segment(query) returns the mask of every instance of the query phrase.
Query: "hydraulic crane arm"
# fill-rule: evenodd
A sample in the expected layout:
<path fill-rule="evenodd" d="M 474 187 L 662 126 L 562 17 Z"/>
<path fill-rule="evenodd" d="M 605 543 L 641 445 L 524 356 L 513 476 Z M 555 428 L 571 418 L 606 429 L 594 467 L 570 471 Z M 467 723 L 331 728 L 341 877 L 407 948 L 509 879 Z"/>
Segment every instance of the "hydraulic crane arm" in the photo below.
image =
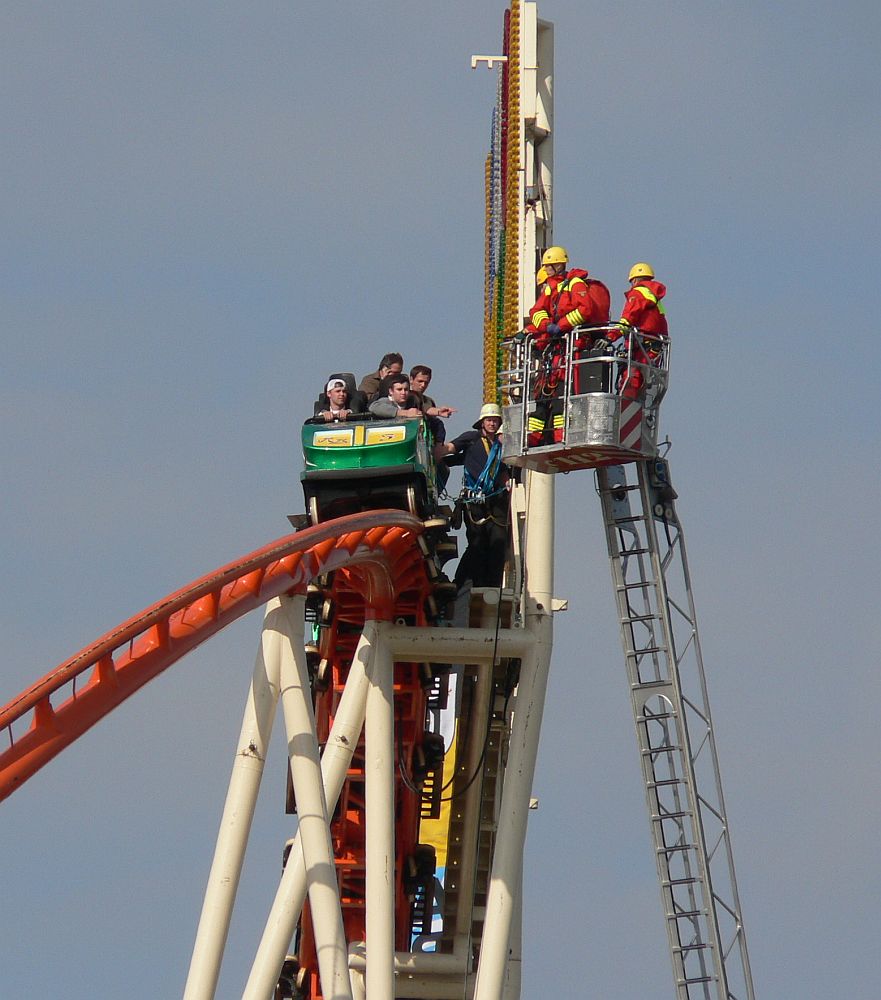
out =
<path fill-rule="evenodd" d="M 682 528 L 677 517 L 667 461 L 656 460 L 596 470 L 651 828 L 678 1000 L 755 1000 L 742 919 Z"/>

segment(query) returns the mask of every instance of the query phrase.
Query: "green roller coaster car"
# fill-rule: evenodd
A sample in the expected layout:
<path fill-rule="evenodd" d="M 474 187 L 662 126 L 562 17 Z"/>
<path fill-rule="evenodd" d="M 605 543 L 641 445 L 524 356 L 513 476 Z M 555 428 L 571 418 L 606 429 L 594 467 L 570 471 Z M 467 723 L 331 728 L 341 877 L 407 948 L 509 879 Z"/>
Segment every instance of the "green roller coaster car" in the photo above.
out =
<path fill-rule="evenodd" d="M 431 515 L 437 508 L 436 470 L 432 452 L 432 435 L 423 419 L 376 420 L 371 418 L 330 424 L 323 421 L 307 421 L 302 428 L 302 441 L 305 463 L 301 478 L 308 513 L 313 524 L 360 511 L 383 508 L 402 509 L 422 518 Z"/>

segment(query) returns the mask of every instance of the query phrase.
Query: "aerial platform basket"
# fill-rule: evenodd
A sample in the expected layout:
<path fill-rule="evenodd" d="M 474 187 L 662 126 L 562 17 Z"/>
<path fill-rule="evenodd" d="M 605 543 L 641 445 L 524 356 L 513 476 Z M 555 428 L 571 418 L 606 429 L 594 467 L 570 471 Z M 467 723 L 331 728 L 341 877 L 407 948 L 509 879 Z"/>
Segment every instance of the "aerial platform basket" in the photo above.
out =
<path fill-rule="evenodd" d="M 503 460 L 508 464 L 548 473 L 565 472 L 655 458 L 658 454 L 658 411 L 668 383 L 670 340 L 649 337 L 630 327 L 624 337 L 619 323 L 600 327 L 579 327 L 539 351 L 533 337 L 505 342 L 506 368 L 499 374 L 504 418 L 502 430 Z M 529 432 L 529 418 L 547 421 L 549 434 L 538 443 Z M 555 440 L 550 440 L 554 414 L 558 417 Z M 607 342 L 610 335 L 616 338 L 614 343 Z"/>

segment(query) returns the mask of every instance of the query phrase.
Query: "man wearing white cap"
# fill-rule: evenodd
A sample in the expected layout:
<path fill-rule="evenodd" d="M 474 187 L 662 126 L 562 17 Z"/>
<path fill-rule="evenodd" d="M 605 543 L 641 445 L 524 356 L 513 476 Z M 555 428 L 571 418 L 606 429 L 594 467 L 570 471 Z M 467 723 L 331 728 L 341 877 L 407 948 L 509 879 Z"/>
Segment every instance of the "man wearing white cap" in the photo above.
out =
<path fill-rule="evenodd" d="M 327 408 L 319 411 L 316 416 L 328 422 L 346 421 L 352 415 L 363 411 L 356 408 L 351 401 L 346 383 L 341 377 L 331 377 L 327 383 L 325 391 L 329 404 Z"/>

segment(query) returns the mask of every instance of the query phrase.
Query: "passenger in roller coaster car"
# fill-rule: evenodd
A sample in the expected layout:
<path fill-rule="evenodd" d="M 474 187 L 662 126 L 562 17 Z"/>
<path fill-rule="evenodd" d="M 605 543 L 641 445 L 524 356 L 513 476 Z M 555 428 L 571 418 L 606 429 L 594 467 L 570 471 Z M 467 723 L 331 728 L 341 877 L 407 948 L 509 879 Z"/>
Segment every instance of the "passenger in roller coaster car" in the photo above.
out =
<path fill-rule="evenodd" d="M 610 292 L 601 281 L 590 277 L 588 271 L 576 268 L 568 269 L 569 257 L 565 247 L 552 246 L 542 256 L 542 266 L 536 276 L 540 289 L 536 302 L 530 311 L 530 322 L 523 333 L 533 335 L 534 348 L 540 353 L 533 395 L 535 404 L 527 419 L 527 445 L 532 447 L 562 442 L 564 425 L 563 400 L 567 375 L 565 335 L 578 327 L 608 324 L 610 313 Z M 581 334 L 572 345 L 572 358 L 579 361 L 583 352 L 592 346 L 590 338 Z M 580 365 L 573 374 L 572 393 L 579 393 Z"/>
<path fill-rule="evenodd" d="M 396 374 L 387 375 L 380 384 L 380 391 L 384 390 L 386 394 L 378 396 L 368 407 L 370 413 L 381 419 L 388 419 L 405 418 L 409 419 L 422 418 L 423 413 L 420 407 L 415 404 L 410 392 L 410 381 L 407 375 L 400 372 Z"/>
<path fill-rule="evenodd" d="M 490 403 L 483 406 L 473 428 L 443 446 L 445 456 L 444 465 L 464 465 L 463 488 L 456 506 L 461 511 L 466 530 L 467 547 L 459 563 L 454 579 L 457 589 L 461 589 L 469 580 L 474 587 L 499 587 L 502 583 L 509 545 L 510 484 L 513 471 L 501 461 L 501 443 L 499 439 L 502 422 L 501 408 L 496 404 Z"/>
<path fill-rule="evenodd" d="M 629 272 L 629 288 L 625 293 L 625 303 L 620 320 L 624 330 L 624 345 L 629 346 L 628 328 L 637 328 L 643 338 L 643 347 L 634 344 L 630 359 L 638 364 L 658 364 L 661 357 L 661 341 L 668 338 L 668 324 L 663 300 L 667 290 L 663 283 L 656 281 L 652 266 L 646 262 L 636 262 Z M 643 371 L 636 367 L 626 367 L 621 373 L 618 383 L 622 398 L 638 399 L 645 383 Z M 612 334 L 607 339 L 611 342 L 619 338 Z"/>
<path fill-rule="evenodd" d="M 358 386 L 358 391 L 365 393 L 368 404 L 386 393 L 380 391 L 380 384 L 385 377 L 391 374 L 400 374 L 403 370 L 403 359 L 400 353 L 390 352 L 383 356 L 376 372 L 364 376 Z"/>
<path fill-rule="evenodd" d="M 315 417 L 323 419 L 327 422 L 335 422 L 344 421 L 354 415 L 366 413 L 366 407 L 363 394 L 351 390 L 345 379 L 339 376 L 332 376 L 328 381 L 325 388 L 324 399 L 320 398 L 315 405 Z"/>
<path fill-rule="evenodd" d="M 438 406 L 432 397 L 428 396 L 426 392 L 432 377 L 432 369 L 426 365 L 415 365 L 410 372 L 410 390 L 417 398 L 424 413 L 429 416 L 447 418 L 458 410 L 449 406 Z"/>
<path fill-rule="evenodd" d="M 432 376 L 432 369 L 426 365 L 415 365 L 410 371 L 410 389 L 412 398 L 421 409 L 430 427 L 436 446 L 435 454 L 437 458 L 443 453 L 437 446 L 443 444 L 446 438 L 446 429 L 441 418 L 445 419 L 457 412 L 456 408 L 448 406 L 438 406 L 432 397 L 428 396 L 425 391 L 429 386 Z"/>

